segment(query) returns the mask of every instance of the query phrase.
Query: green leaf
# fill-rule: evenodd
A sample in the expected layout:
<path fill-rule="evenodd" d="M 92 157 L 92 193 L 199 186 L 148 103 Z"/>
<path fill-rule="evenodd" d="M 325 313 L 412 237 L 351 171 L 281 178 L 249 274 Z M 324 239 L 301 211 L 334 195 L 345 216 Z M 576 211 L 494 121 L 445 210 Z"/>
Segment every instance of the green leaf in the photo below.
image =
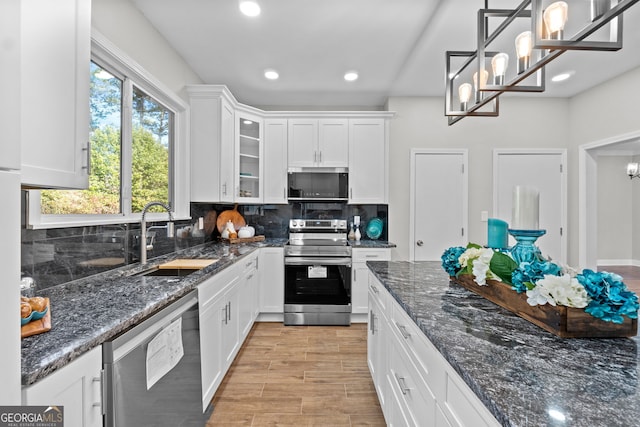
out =
<path fill-rule="evenodd" d="M 478 249 L 482 249 L 482 246 L 474 243 L 469 242 L 466 248 L 467 249 L 474 248 Z"/>
<path fill-rule="evenodd" d="M 499 277 L 504 283 L 512 284 L 511 277 L 513 271 L 519 266 L 509 255 L 499 252 L 495 252 L 492 257 L 490 263 L 490 270 Z"/>

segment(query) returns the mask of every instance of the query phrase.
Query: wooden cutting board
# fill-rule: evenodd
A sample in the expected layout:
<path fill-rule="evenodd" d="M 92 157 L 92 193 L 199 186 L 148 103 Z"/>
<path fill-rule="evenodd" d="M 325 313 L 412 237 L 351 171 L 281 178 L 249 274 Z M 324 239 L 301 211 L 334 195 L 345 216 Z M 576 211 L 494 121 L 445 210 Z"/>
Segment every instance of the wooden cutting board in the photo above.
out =
<path fill-rule="evenodd" d="M 218 259 L 176 259 L 165 263 L 158 265 L 158 269 L 199 269 L 204 268 L 218 261 Z"/>
<path fill-rule="evenodd" d="M 22 326 L 21 327 L 21 338 L 23 338 L 34 335 L 49 331 L 51 328 L 51 310 L 49 298 L 45 298 L 46 304 L 48 308 L 47 312 L 44 317 L 40 319 L 32 321 Z"/>
<path fill-rule="evenodd" d="M 228 221 L 232 222 L 236 231 L 236 232 L 242 227 L 246 225 L 246 222 L 243 216 L 237 211 L 238 205 L 236 204 L 232 210 L 228 210 L 224 211 L 218 215 L 216 223 L 218 232 L 222 233 Z"/>

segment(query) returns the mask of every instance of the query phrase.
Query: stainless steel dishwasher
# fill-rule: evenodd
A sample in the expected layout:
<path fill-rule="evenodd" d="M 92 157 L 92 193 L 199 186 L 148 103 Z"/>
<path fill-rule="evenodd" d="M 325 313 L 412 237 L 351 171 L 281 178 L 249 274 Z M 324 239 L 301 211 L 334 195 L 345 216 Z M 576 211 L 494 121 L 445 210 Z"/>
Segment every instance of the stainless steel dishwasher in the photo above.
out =
<path fill-rule="evenodd" d="M 128 331 L 103 345 L 103 360 L 105 371 L 105 427 L 116 427 L 141 426 L 204 427 L 213 409 L 211 405 L 202 413 L 199 323 L 197 294 L 195 290 Z"/>

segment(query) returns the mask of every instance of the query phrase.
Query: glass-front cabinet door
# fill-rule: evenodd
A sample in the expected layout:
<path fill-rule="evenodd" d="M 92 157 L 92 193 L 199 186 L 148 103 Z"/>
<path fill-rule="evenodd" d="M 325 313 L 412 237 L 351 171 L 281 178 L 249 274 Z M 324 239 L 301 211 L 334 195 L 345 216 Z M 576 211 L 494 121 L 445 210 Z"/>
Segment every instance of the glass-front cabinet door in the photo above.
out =
<path fill-rule="evenodd" d="M 263 154 L 262 129 L 262 118 L 248 113 L 240 112 L 236 112 L 237 139 L 236 142 L 236 192 L 235 197 L 237 202 L 246 203 L 251 203 L 260 202 L 262 198 Z"/>

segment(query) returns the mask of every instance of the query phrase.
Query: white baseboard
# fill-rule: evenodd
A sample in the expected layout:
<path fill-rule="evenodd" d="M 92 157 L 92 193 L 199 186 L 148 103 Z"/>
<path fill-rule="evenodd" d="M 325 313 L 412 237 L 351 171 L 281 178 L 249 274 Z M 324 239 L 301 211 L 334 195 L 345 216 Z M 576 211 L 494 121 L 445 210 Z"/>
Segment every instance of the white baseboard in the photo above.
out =
<path fill-rule="evenodd" d="M 640 260 L 628 259 L 600 259 L 596 261 L 598 266 L 633 266 L 640 267 Z"/>
<path fill-rule="evenodd" d="M 284 319 L 284 317 L 283 313 L 259 313 L 256 322 L 278 322 L 283 323 Z"/>

